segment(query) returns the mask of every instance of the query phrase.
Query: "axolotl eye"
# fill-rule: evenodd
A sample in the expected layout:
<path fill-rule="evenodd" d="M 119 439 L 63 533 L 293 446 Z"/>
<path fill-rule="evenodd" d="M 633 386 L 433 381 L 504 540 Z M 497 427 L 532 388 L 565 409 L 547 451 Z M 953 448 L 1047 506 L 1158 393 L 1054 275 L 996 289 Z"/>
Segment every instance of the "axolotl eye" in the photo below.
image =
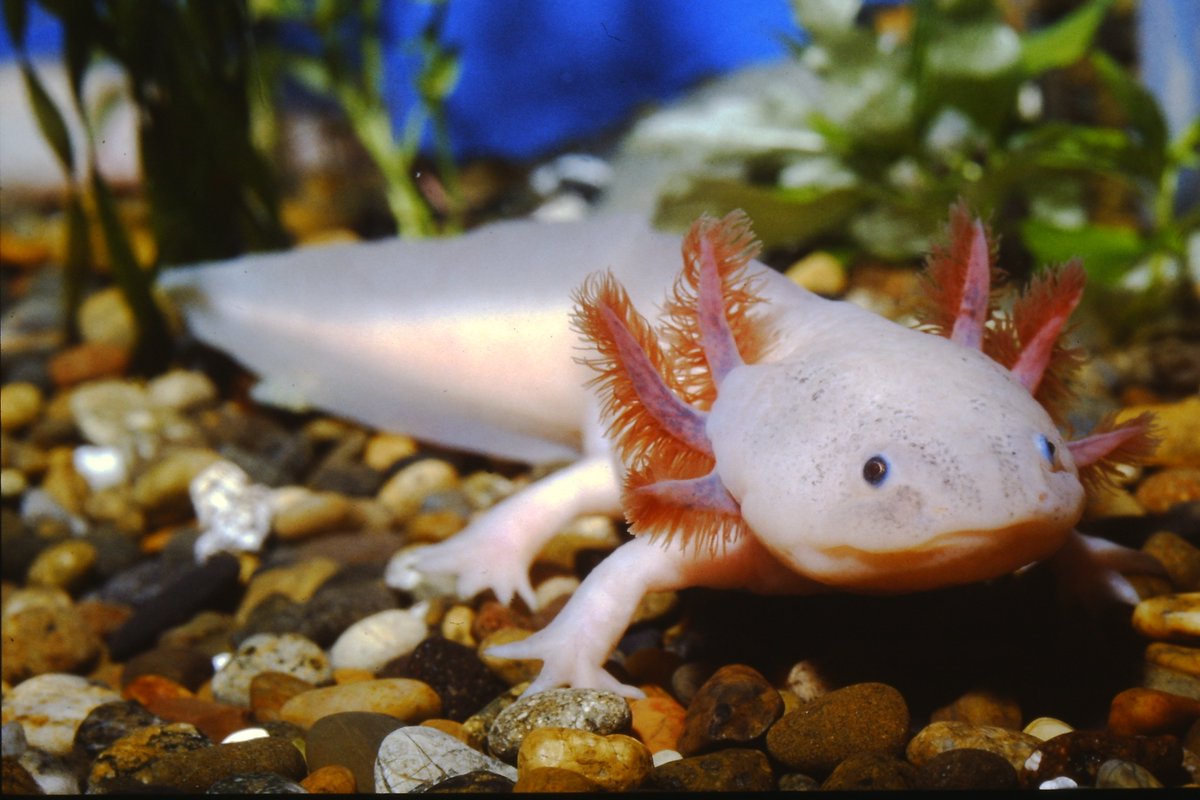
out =
<path fill-rule="evenodd" d="M 1055 445 L 1044 435 L 1038 433 L 1035 437 L 1035 443 L 1039 451 L 1049 464 L 1054 467 L 1057 463 L 1057 455 Z"/>
<path fill-rule="evenodd" d="M 882 455 L 875 455 L 868 459 L 863 466 L 863 477 L 866 482 L 873 486 L 878 486 L 882 485 L 888 475 L 889 465 L 887 460 Z"/>

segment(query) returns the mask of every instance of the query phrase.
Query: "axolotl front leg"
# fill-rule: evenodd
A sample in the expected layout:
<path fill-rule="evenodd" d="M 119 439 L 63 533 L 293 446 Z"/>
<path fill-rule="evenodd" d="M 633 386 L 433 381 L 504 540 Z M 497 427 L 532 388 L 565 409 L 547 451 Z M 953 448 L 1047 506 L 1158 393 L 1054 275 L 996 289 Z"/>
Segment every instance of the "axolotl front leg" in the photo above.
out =
<path fill-rule="evenodd" d="M 531 484 L 477 516 L 466 528 L 444 542 L 405 551 L 389 566 L 388 583 L 402 587 L 408 570 L 454 576 L 456 593 L 465 599 L 490 588 L 500 602 L 507 604 L 516 594 L 531 610 L 538 607 L 529 576 L 531 565 L 538 553 L 553 536 L 573 519 L 585 514 L 603 514 L 614 516 L 620 513 L 620 487 L 611 448 L 604 436 L 594 404 L 589 404 L 589 418 L 583 424 L 585 453 L 581 459 Z"/>

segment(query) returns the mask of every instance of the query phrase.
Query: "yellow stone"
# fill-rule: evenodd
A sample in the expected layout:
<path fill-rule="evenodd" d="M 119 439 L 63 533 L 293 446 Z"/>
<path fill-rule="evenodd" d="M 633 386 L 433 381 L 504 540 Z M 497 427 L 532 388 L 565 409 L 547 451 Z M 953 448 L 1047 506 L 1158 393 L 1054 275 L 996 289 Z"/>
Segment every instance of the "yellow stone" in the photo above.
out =
<path fill-rule="evenodd" d="M 839 295 L 845 291 L 848 282 L 845 268 L 839 259 L 828 252 L 816 251 L 796 262 L 786 270 L 785 274 L 791 281 L 804 288 L 819 294 L 833 296 Z"/>
<path fill-rule="evenodd" d="M 1149 404 L 1129 407 L 1118 413 L 1117 422 L 1125 421 L 1147 411 L 1154 412 L 1161 439 L 1155 453 L 1147 460 L 1148 464 L 1165 466 L 1200 467 L 1200 396 L 1193 396 L 1179 402 L 1164 404 Z"/>
<path fill-rule="evenodd" d="M 42 391 L 34 384 L 26 382 L 13 382 L 0 387 L 0 430 L 9 431 L 16 430 L 30 424 L 38 417 L 43 405 Z"/>
<path fill-rule="evenodd" d="M 1159 642 L 1154 642 L 1147 646 L 1144 657 L 1146 662 L 1168 669 L 1194 676 L 1200 677 L 1200 648 L 1189 647 Z"/>
<path fill-rule="evenodd" d="M 506 659 L 487 655 L 487 649 L 494 646 L 522 640 L 531 635 L 531 631 L 513 627 L 506 627 L 489 634 L 479 645 L 478 653 L 484 664 L 495 674 L 512 687 L 526 681 L 532 681 L 540 672 L 542 665 L 542 659 Z"/>
<path fill-rule="evenodd" d="M 385 471 L 401 460 L 418 453 L 417 443 L 411 437 L 402 434 L 380 433 L 370 438 L 365 446 L 364 459 L 366 465 L 381 472 Z"/>
<path fill-rule="evenodd" d="M 471 607 L 464 605 L 457 605 L 448 610 L 441 623 L 441 632 L 444 638 L 469 647 L 474 648 L 477 644 L 472 632 L 472 627 L 475 617 L 475 612 Z"/>
<path fill-rule="evenodd" d="M 381 713 L 396 717 L 408 724 L 415 724 L 441 714 L 441 700 L 437 693 L 428 685 L 420 681 L 402 678 L 390 678 L 358 681 L 337 685 L 317 688 L 292 697 L 280 709 L 280 718 L 304 728 L 311 727 L 319 718 L 343 711 L 364 711 Z"/>
<path fill-rule="evenodd" d="M 94 566 L 98 557 L 97 549 L 92 543 L 77 539 L 70 539 L 50 546 L 39 553 L 28 569 L 27 575 L 28 583 L 32 585 L 68 589 L 85 576 Z"/>
<path fill-rule="evenodd" d="M 1023 732 L 1043 741 L 1047 741 L 1054 737 L 1074 730 L 1070 725 L 1058 719 L 1050 717 L 1039 717 L 1032 721 L 1024 728 Z"/>
<path fill-rule="evenodd" d="M 450 463 L 438 459 L 426 458 L 417 461 L 401 469 L 386 482 L 377 495 L 377 499 L 391 510 L 397 522 L 405 522 L 419 511 L 424 500 L 429 494 L 452 488 L 458 484 L 458 472 Z"/>
<path fill-rule="evenodd" d="M 270 595 L 279 593 L 296 602 L 303 602 L 309 599 L 322 584 L 340 568 L 334 560 L 324 557 L 316 557 L 288 566 L 275 568 L 255 575 L 249 584 L 235 618 L 240 625 L 245 622 L 254 608 Z"/>
<path fill-rule="evenodd" d="M 1133 625 L 1141 634 L 1153 639 L 1165 639 L 1177 636 L 1193 637 L 1200 636 L 1200 592 L 1194 592 L 1159 596 L 1144 600 L 1136 606 L 1133 617 Z"/>
<path fill-rule="evenodd" d="M 518 756 L 518 775 L 524 775 L 535 769 L 548 767 L 565 769 L 578 773 L 608 791 L 626 791 L 638 787 L 648 776 L 653 768 L 652 756 L 647 748 L 635 738 L 621 734 L 602 735 L 570 728 L 539 728 L 527 735 L 521 745 Z"/>

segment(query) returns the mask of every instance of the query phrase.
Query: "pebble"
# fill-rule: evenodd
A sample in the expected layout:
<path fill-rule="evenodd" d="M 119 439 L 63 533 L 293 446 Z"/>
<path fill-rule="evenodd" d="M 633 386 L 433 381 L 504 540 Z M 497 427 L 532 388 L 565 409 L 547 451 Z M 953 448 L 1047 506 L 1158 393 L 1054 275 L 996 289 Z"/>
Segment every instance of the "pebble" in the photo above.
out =
<path fill-rule="evenodd" d="M 631 729 L 655 756 L 664 751 L 675 751 L 684 729 L 687 710 L 664 690 L 654 685 L 648 685 L 644 687 L 646 697 L 630 701 L 631 719 Z"/>
<path fill-rule="evenodd" d="M 326 794 L 355 794 L 358 785 L 353 772 L 349 769 L 339 764 L 330 764 L 313 770 L 299 784 L 309 793 Z"/>
<path fill-rule="evenodd" d="M 305 752 L 309 768 L 313 772 L 332 765 L 350 770 L 357 787 L 374 788 L 375 763 L 382 741 L 406 723 L 393 716 L 376 712 L 347 711 L 332 713 L 317 720 L 308 730 L 305 739 Z"/>
<path fill-rule="evenodd" d="M 419 681 L 402 678 L 384 678 L 319 688 L 300 694 L 287 701 L 280 710 L 280 718 L 307 729 L 323 716 L 342 711 L 370 711 L 388 714 L 409 723 L 415 723 L 441 714 L 441 701 L 434 689 Z"/>
<path fill-rule="evenodd" d="M 631 714 L 629 706 L 625 699 L 611 692 L 591 689 L 559 688 L 540 692 L 520 699 L 503 710 L 492 723 L 488 736 L 488 751 L 502 760 L 511 763 L 515 761 L 525 739 L 532 731 L 543 728 L 575 729 L 605 736 L 630 730 Z"/>
<path fill-rule="evenodd" d="M 189 690 L 194 691 L 213 676 L 213 667 L 211 658 L 204 653 L 192 647 L 161 645 L 131 657 L 123 666 L 121 682 L 123 687 L 128 685 L 134 680 L 143 675 L 154 675 L 170 679 Z"/>
<path fill-rule="evenodd" d="M 419 512 L 426 497 L 434 492 L 452 489 L 459 481 L 457 470 L 450 463 L 434 458 L 421 458 L 398 470 L 380 489 L 376 498 L 390 510 L 398 523 L 406 522 Z"/>
<path fill-rule="evenodd" d="M 1040 717 L 1030 722 L 1022 731 L 1041 741 L 1046 741 L 1057 736 L 1074 730 L 1070 725 L 1057 719 L 1049 717 Z"/>
<path fill-rule="evenodd" d="M 295 493 L 289 493 L 286 498 L 277 502 L 272 524 L 276 534 L 282 541 L 294 541 L 338 529 L 347 526 L 351 510 L 351 503 L 345 496 L 329 491 L 315 492 L 299 488 Z"/>
<path fill-rule="evenodd" d="M 747 666 L 732 664 L 720 668 L 703 684 L 687 708 L 684 729 L 678 741 L 678 750 L 685 756 L 697 754 L 725 746 L 749 744 L 757 740 L 783 715 L 784 704 L 779 692 L 757 671 Z"/>
<path fill-rule="evenodd" d="M 123 685 L 122 692 L 125 697 L 147 707 L 160 699 L 182 697 L 195 697 L 194 693 L 172 680 L 158 675 L 142 675 Z"/>
<path fill-rule="evenodd" d="M 211 379 L 202 372 L 176 369 L 160 375 L 149 381 L 146 386 L 146 394 L 151 405 L 182 411 L 194 410 L 198 407 L 213 404 L 218 398 L 218 392 Z"/>
<path fill-rule="evenodd" d="M 482 662 L 474 649 L 442 638 L 432 637 L 420 642 L 408 659 L 404 674 L 428 685 L 442 698 L 442 716 L 461 723 L 507 689 L 507 685 Z"/>
<path fill-rule="evenodd" d="M 21 723 L 14 721 L 0 725 L 0 755 L 5 758 L 18 758 L 26 751 L 28 744 Z"/>
<path fill-rule="evenodd" d="M 802 702 L 811 701 L 834 690 L 836 686 L 831 683 L 818 664 L 812 660 L 805 660 L 792 665 L 785 682 L 786 688 Z"/>
<path fill-rule="evenodd" d="M 569 793 L 598 793 L 602 790 L 599 785 L 580 774 L 571 770 L 553 767 L 539 767 L 521 773 L 512 789 L 513 793 L 548 793 L 552 794 Z"/>
<path fill-rule="evenodd" d="M 1005 758 L 1014 769 L 1021 770 L 1030 756 L 1043 744 L 1041 740 L 1027 733 L 991 726 L 981 726 L 960 722 L 943 721 L 931 723 L 916 734 L 907 746 L 906 755 L 909 762 L 919 767 L 940 753 L 965 748 L 985 750 Z"/>
<path fill-rule="evenodd" d="M 191 482 L 207 468 L 219 460 L 218 455 L 209 449 L 188 447 L 172 451 L 151 466 L 134 480 L 132 489 L 134 502 L 147 513 L 156 524 L 186 520 L 193 514 L 190 491 Z"/>
<path fill-rule="evenodd" d="M 184 792 L 203 792 L 222 779 L 258 772 L 271 772 L 292 780 L 299 780 L 307 774 L 304 757 L 290 741 L 284 738 L 266 737 L 243 742 L 215 745 L 191 751 L 169 753 L 148 764 L 131 777 L 144 785 L 165 786 Z"/>
<path fill-rule="evenodd" d="M 1128 735 L 1150 735 L 1166 733 L 1181 734 L 1200 717 L 1200 700 L 1151 689 L 1136 687 L 1121 691 L 1112 699 L 1106 728 L 1117 734 Z"/>
<path fill-rule="evenodd" d="M 689 705 L 700 688 L 717 668 L 712 664 L 700 662 L 688 662 L 679 666 L 672 674 L 670 684 L 670 690 L 672 695 L 685 705 Z"/>
<path fill-rule="evenodd" d="M 509 686 L 514 686 L 520 683 L 534 680 L 541 670 L 542 659 L 508 659 L 495 657 L 488 655 L 489 648 L 511 642 L 526 639 L 533 632 L 514 627 L 508 627 L 491 632 L 482 639 L 477 650 L 481 661 L 495 674 Z"/>
<path fill-rule="evenodd" d="M 1200 648 L 1190 647 L 1159 642 L 1154 642 L 1147 646 L 1144 656 L 1146 663 L 1172 670 L 1192 676 L 1200 677 Z"/>
<path fill-rule="evenodd" d="M 972 690 L 958 697 L 951 703 L 932 712 L 931 721 L 951 721 L 964 722 L 976 725 L 986 725 L 1019 730 L 1021 726 L 1021 710 L 1015 701 L 987 690 Z"/>
<path fill-rule="evenodd" d="M 70 591 L 79 587 L 90 574 L 98 559 L 97 549 L 91 542 L 79 539 L 72 539 L 51 545 L 38 554 L 29 568 L 26 581 L 31 585 L 58 588 Z"/>
<path fill-rule="evenodd" d="M 790 266 L 785 272 L 786 277 L 793 282 L 813 292 L 827 296 L 838 296 L 846 290 L 848 282 L 845 267 L 837 257 L 825 251 L 815 251 Z"/>
<path fill-rule="evenodd" d="M 146 781 L 139 780 L 139 774 L 167 754 L 195 752 L 212 746 L 212 742 L 189 723 L 172 722 L 138 727 L 114 741 L 96 756 L 91 766 L 87 782 L 89 793 L 109 793 L 129 790 Z"/>
<path fill-rule="evenodd" d="M 134 317 L 118 287 L 112 286 L 92 293 L 85 298 L 78 309 L 77 318 L 80 335 L 85 341 L 113 345 L 131 351 L 136 343 L 137 327 Z"/>
<path fill-rule="evenodd" d="M 1177 467 L 1162 470 L 1148 476 L 1141 481 L 1135 493 L 1135 499 L 1151 513 L 1164 513 L 1176 504 L 1200 500 L 1200 468 L 1192 468 Z"/>
<path fill-rule="evenodd" d="M 14 602 L 11 597 L 0 620 L 0 634 L 3 638 L 3 647 L 0 651 L 0 671 L 5 682 L 16 683 L 41 675 L 84 671 L 92 665 L 101 652 L 101 641 L 65 593 L 53 589 L 58 595 L 42 597 L 28 602 Z M 12 593 L 32 598 L 27 589 Z"/>
<path fill-rule="evenodd" d="M 0 387 L 0 431 L 17 431 L 33 423 L 40 416 L 43 406 L 43 398 L 41 390 L 34 384 L 27 382 L 11 382 Z"/>
<path fill-rule="evenodd" d="M 529 683 L 520 683 L 512 687 L 506 692 L 498 696 L 462 723 L 461 730 L 461 737 L 472 747 L 481 751 L 486 750 L 488 733 L 496 718 L 504 709 L 518 700 L 527 687 Z"/>
<path fill-rule="evenodd" d="M 1200 589 L 1200 549 L 1183 537 L 1170 531 L 1160 531 L 1151 535 L 1142 546 L 1142 550 L 1158 559 L 1175 589 L 1185 592 L 1194 592 Z"/>
<path fill-rule="evenodd" d="M 247 586 L 235 616 L 239 624 L 244 624 L 253 610 L 266 598 L 274 594 L 280 594 L 296 602 L 304 602 L 310 599 L 325 582 L 339 570 L 339 564 L 330 558 L 309 558 L 290 565 L 261 570 L 253 575 Z"/>
<path fill-rule="evenodd" d="M 439 629 L 442 636 L 446 639 L 476 650 L 478 643 L 473 636 L 472 629 L 475 613 L 470 606 L 458 604 L 450 608 L 443 617 Z"/>
<path fill-rule="evenodd" d="M 862 683 L 839 689 L 810 702 L 781 718 L 769 729 L 766 739 L 767 747 L 772 756 L 790 769 L 809 774 L 828 774 L 845 758 L 856 753 L 871 751 L 902 753 L 908 735 L 909 713 L 903 697 L 892 687 L 878 683 Z"/>
<path fill-rule="evenodd" d="M 4 757 L 2 761 L 2 774 L 0 774 L 0 793 L 6 796 L 29 795 L 35 795 L 46 794 L 44 790 L 26 768 L 15 758 Z"/>
<path fill-rule="evenodd" d="M 1041 744 L 1025 765 L 1029 783 L 1039 786 L 1048 781 L 1059 778 L 1067 778 L 1082 786 L 1094 786 L 1100 764 L 1110 759 L 1118 759 L 1138 764 L 1150 771 L 1157 779 L 1167 784 L 1175 784 L 1186 776 L 1182 767 L 1182 747 L 1175 736 L 1124 736 L 1108 731 L 1078 730 L 1057 737 Z"/>
<path fill-rule="evenodd" d="M 1134 628 L 1143 635 L 1152 639 L 1172 639 L 1178 637 L 1200 637 L 1200 592 L 1178 594 L 1166 595 L 1142 600 L 1135 608 L 1133 618 Z"/>
<path fill-rule="evenodd" d="M 213 741 L 222 741 L 231 734 L 248 726 L 251 721 L 249 710 L 243 707 L 214 701 L 200 697 L 186 696 L 163 696 L 148 699 L 147 709 L 166 720 L 191 724 Z"/>
<path fill-rule="evenodd" d="M 767 758 L 761 751 L 734 747 L 709 754 L 672 761 L 655 767 L 648 785 L 655 790 L 680 792 L 769 791 L 775 788 L 773 774 Z"/>
<path fill-rule="evenodd" d="M 123 375 L 129 364 L 130 352 L 122 347 L 110 344 L 86 342 L 57 352 L 50 360 L 47 366 L 51 378 L 56 386 L 65 388 L 75 386 L 83 382 Z"/>
<path fill-rule="evenodd" d="M 480 753 L 447 733 L 426 726 L 411 726 L 398 729 L 386 737 L 380 745 L 374 771 L 373 788 L 378 793 L 406 793 L 447 778 L 485 769 L 513 781 L 517 780 L 517 770 L 499 760 Z"/>
<path fill-rule="evenodd" d="M 281 707 L 291 698 L 317 687 L 310 682 L 286 673 L 271 671 L 257 673 L 252 679 L 249 687 L 250 707 L 255 719 L 262 722 L 279 720 Z"/>
<path fill-rule="evenodd" d="M 1163 784 L 1155 778 L 1151 772 L 1140 765 L 1118 759 L 1111 759 L 1102 763 L 1096 771 L 1095 788 L 1100 789 L 1138 789 L 1163 788 Z"/>
<path fill-rule="evenodd" d="M 264 771 L 255 771 L 222 778 L 211 784 L 205 794 L 233 794 L 237 795 L 307 793 L 309 791 L 300 783 L 283 777 L 277 773 Z"/>
<path fill-rule="evenodd" d="M 821 786 L 821 791 L 855 791 L 908 790 L 914 787 L 916 776 L 916 769 L 910 764 L 894 755 L 878 752 L 865 752 L 852 755 L 839 763 Z"/>
<path fill-rule="evenodd" d="M 335 669 L 356 668 L 375 672 L 394 659 L 411 653 L 425 638 L 428 633 L 428 626 L 423 615 L 408 609 L 389 609 L 371 615 L 354 623 L 341 634 L 330 649 L 330 661 Z"/>
<path fill-rule="evenodd" d="M 653 769 L 652 757 L 644 745 L 634 738 L 621 734 L 604 735 L 570 728 L 541 728 L 532 731 L 523 739 L 518 756 L 518 772 L 523 772 L 541 767 L 556 767 L 575 771 L 597 784 L 605 791 L 626 791 L 640 786 L 649 776 Z"/>
<path fill-rule="evenodd" d="M 995 753 L 973 748 L 960 748 L 939 753 L 923 763 L 917 768 L 914 779 L 914 788 L 925 790 L 973 791 L 978 790 L 1014 790 L 1018 788 L 1018 772 L 1004 757 Z"/>
<path fill-rule="evenodd" d="M 1142 668 L 1142 684 L 1143 688 L 1158 690 L 1171 694 L 1196 700 L 1200 700 L 1200 678 L 1190 674 L 1162 667 L 1146 661 Z"/>
<path fill-rule="evenodd" d="M 389 470 L 400 461 L 415 455 L 418 451 L 417 443 L 410 437 L 402 434 L 381 433 L 371 436 L 367 441 L 363 455 L 363 461 L 369 467 L 380 472 L 385 472 Z"/>
<path fill-rule="evenodd" d="M 143 389 L 135 384 L 123 381 L 110 380 L 91 383 L 75 389 L 67 396 L 71 417 L 79 431 L 88 442 L 101 446 L 121 446 L 127 444 L 131 430 L 149 415 L 147 396 Z"/>
<path fill-rule="evenodd" d="M 361 579 L 352 574 L 339 574 L 321 587 L 307 603 L 300 607 L 299 627 L 291 627 L 284 630 L 295 630 L 323 647 L 330 647 L 346 629 L 356 622 L 375 613 L 395 608 L 397 604 L 396 597 L 381 580 L 375 578 Z"/>
<path fill-rule="evenodd" d="M 273 634 L 265 633 L 252 636 L 242 642 L 232 659 L 212 677 L 212 692 L 218 700 L 240 706 L 248 706 L 250 702 L 250 684 L 255 675 L 266 671 L 281 672 L 315 684 L 327 682 L 332 679 L 332 668 L 323 650 L 306 637 L 293 633 Z"/>
<path fill-rule="evenodd" d="M 54 755 L 35 748 L 30 748 L 19 758 L 19 763 L 28 773 L 39 787 L 41 793 L 52 795 L 79 795 L 81 787 L 74 761 L 71 757 Z"/>
<path fill-rule="evenodd" d="M 419 793 L 511 793 L 515 785 L 513 780 L 496 774 L 485 769 L 479 769 L 459 775 L 453 776 L 427 784 L 419 789 Z"/>

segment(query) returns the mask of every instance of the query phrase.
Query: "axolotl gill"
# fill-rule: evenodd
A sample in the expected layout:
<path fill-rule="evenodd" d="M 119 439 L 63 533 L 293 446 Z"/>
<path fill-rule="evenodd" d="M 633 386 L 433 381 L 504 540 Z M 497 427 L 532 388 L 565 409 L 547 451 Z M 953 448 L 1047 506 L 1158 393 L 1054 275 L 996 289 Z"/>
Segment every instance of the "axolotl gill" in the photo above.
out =
<path fill-rule="evenodd" d="M 647 592 L 696 586 L 748 589 L 759 593 L 908 592 L 995 578 L 1051 556 L 1127 603 L 1137 596 L 1118 571 L 1154 571 L 1150 557 L 1073 531 L 1083 512 L 1086 487 L 1152 448 L 1151 419 L 1103 423 L 1088 437 L 1069 442 L 1059 430 L 1078 353 L 1061 341 L 1070 315 L 1082 294 L 1085 274 L 1077 263 L 1043 273 L 1004 311 L 991 292 L 996 254 L 986 227 L 959 205 L 952 209 L 948 235 L 928 259 L 929 306 L 920 329 L 903 326 L 849 303 L 820 298 L 759 263 L 749 221 L 741 212 L 697 221 L 681 242 L 630 217 L 599 217 L 575 223 L 505 222 L 445 241 L 364 243 L 258 256 L 177 272 L 168 282 L 196 336 L 228 351 L 261 376 L 265 400 L 305 403 L 436 443 L 518 460 L 572 462 L 503 500 L 445 542 L 401 551 L 387 569 L 393 584 L 420 573 L 450 573 L 461 597 L 489 589 L 504 603 L 516 596 L 536 608 L 528 570 L 542 547 L 572 518 L 589 513 L 625 514 L 632 535 L 592 571 L 549 625 L 523 640 L 491 648 L 490 655 L 543 660 L 529 693 L 564 684 L 641 695 L 602 667 Z M 657 325 L 638 313 L 659 306 Z"/>

